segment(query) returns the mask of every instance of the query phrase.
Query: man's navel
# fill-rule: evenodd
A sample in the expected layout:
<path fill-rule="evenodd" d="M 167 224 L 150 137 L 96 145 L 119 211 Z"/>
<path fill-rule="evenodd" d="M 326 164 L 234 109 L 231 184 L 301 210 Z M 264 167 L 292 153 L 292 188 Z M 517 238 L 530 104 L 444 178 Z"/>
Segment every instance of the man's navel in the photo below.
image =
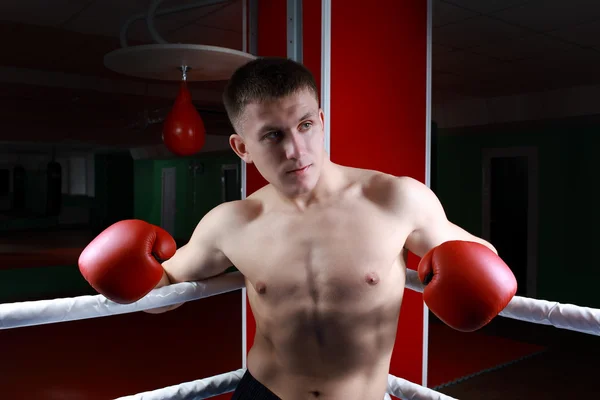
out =
<path fill-rule="evenodd" d="M 373 272 L 370 272 L 365 275 L 365 280 L 368 284 L 373 285 L 377 285 L 375 284 L 379 283 L 380 279 L 377 273 Z"/>

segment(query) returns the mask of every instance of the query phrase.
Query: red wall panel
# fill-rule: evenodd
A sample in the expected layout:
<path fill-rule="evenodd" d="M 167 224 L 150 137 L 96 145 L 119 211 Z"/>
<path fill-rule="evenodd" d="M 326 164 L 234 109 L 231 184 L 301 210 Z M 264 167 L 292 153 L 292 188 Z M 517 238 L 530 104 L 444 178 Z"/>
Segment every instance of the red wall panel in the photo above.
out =
<path fill-rule="evenodd" d="M 334 162 L 359 167 L 374 169 L 397 175 L 406 175 L 425 181 L 426 77 L 426 48 L 427 2 L 420 0 L 382 0 L 370 6 L 362 1 L 349 0 L 342 2 L 332 2 L 331 49 L 331 114 L 325 117 L 331 120 L 331 155 Z M 423 324 L 423 307 L 422 296 L 407 289 L 402 307 L 398 334 L 390 372 L 416 382 L 422 382 Z M 273 0 L 261 0 L 259 4 L 258 27 L 258 55 L 263 56 L 286 56 L 286 2 Z M 321 0 L 303 0 L 303 62 L 313 72 L 320 88 L 321 74 Z M 247 195 L 267 184 L 253 166 L 249 164 L 247 172 Z M 253 342 L 255 323 L 248 304 L 247 340 L 249 349 Z M 418 259 L 412 255 L 409 259 L 409 267 L 415 268 Z"/>
<path fill-rule="evenodd" d="M 352 166 L 379 170 L 396 175 L 408 175 L 421 181 L 425 179 L 426 124 L 426 54 L 427 2 L 420 0 L 381 0 L 371 4 L 356 0 L 349 0 L 342 2 L 332 1 L 331 48 L 331 103 L 330 107 L 331 135 L 331 157 L 334 162 Z M 395 350 L 390 372 L 415 382 L 421 382 L 423 339 L 423 308 L 422 295 L 407 290 L 404 298 Z M 409 266 L 415 267 L 416 258 L 411 256 Z"/>

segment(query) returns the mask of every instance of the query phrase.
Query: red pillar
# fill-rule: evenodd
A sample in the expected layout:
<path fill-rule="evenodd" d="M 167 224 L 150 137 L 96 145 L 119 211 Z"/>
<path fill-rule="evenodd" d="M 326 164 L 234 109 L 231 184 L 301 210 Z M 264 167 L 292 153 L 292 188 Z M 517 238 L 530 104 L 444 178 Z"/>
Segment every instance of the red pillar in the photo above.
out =
<path fill-rule="evenodd" d="M 408 175 L 425 183 L 426 148 L 427 0 L 380 0 L 371 4 L 355 0 L 332 1 L 330 30 L 331 53 L 323 56 L 331 61 L 330 114 L 324 117 L 330 119 L 330 154 L 334 162 L 352 166 L 373 169 L 396 175 Z M 422 295 L 406 289 L 400 318 L 399 327 L 390 373 L 423 385 L 424 313 Z M 259 0 L 257 46 L 259 56 L 286 56 L 286 2 L 281 0 Z M 319 84 L 325 77 L 321 77 L 321 31 L 322 27 L 321 0 L 303 0 L 303 62 L 313 73 Z M 266 184 L 252 165 L 248 165 L 246 185 L 248 195 Z M 247 303 L 247 349 L 251 347 L 255 332 L 255 322 Z M 414 269 L 418 260 L 411 255 L 408 266 Z"/>
<path fill-rule="evenodd" d="M 332 1 L 331 12 L 330 154 L 333 162 L 352 166 L 378 170 L 398 176 L 407 175 L 424 182 L 426 169 L 426 110 L 427 44 L 427 0 L 381 0 L 370 3 L 356 0 Z M 423 384 L 423 341 L 424 311 L 422 295 L 406 289 L 404 298 L 390 373 Z M 409 266 L 415 268 L 415 257 L 411 257 Z"/>

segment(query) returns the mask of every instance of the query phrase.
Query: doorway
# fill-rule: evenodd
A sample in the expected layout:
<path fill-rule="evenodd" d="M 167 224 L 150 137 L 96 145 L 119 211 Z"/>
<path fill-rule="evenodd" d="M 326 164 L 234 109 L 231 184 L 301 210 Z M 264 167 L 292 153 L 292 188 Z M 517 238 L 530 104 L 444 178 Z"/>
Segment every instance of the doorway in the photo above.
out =
<path fill-rule="evenodd" d="M 240 177 L 239 164 L 227 164 L 222 166 L 221 171 L 221 202 L 228 202 L 241 199 L 241 188 Z"/>
<path fill-rule="evenodd" d="M 534 147 L 519 147 L 517 148 L 489 148 L 483 150 L 483 190 L 482 207 L 483 217 L 482 236 L 496 247 L 499 254 L 515 274 L 518 285 L 517 295 L 534 298 L 536 294 L 537 276 L 537 243 L 538 239 L 537 216 L 538 212 L 537 152 Z"/>
<path fill-rule="evenodd" d="M 176 167 L 167 167 L 162 169 L 162 196 L 161 219 L 161 227 L 168 232 L 171 236 L 175 237 L 176 201 Z"/>

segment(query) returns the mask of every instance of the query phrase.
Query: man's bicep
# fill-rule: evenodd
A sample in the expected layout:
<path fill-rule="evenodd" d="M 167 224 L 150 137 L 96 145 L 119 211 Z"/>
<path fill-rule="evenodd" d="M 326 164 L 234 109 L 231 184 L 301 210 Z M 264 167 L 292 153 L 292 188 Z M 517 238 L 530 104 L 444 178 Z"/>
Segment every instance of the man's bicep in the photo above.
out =
<path fill-rule="evenodd" d="M 435 194 L 426 186 L 419 182 L 411 181 L 406 189 L 411 192 L 406 195 L 406 201 L 410 211 L 411 231 L 407 238 L 405 246 L 408 250 L 420 257 L 424 255 L 431 249 L 447 241 L 454 240 L 461 240 L 477 242 L 485 245 L 494 251 L 493 246 L 486 241 L 474 235 L 457 225 L 449 221 L 441 203 Z"/>
<path fill-rule="evenodd" d="M 407 238 L 405 246 L 408 250 L 420 257 L 424 255 L 433 248 L 447 241 L 456 240 L 470 241 L 480 243 L 486 246 L 496 253 L 496 249 L 492 245 L 485 240 L 474 235 L 462 228 L 449 221 L 445 217 L 438 220 L 433 220 L 425 226 L 413 230 Z"/>
<path fill-rule="evenodd" d="M 188 243 L 178 249 L 176 253 L 173 257 L 162 264 L 166 272 L 171 283 L 177 282 L 198 280 L 207 278 L 218 275 L 226 270 L 231 264 L 220 248 L 220 239 L 222 235 L 223 224 L 219 217 L 222 211 L 214 209 L 210 211 L 200 222 L 195 229 Z"/>
<path fill-rule="evenodd" d="M 163 267 L 171 283 L 187 281 L 193 281 L 207 278 L 218 275 L 226 270 L 231 264 L 223 254 L 218 250 L 211 246 L 206 246 L 196 243 L 189 243 L 177 250 L 175 256 L 162 263 Z"/>
<path fill-rule="evenodd" d="M 453 237 L 460 236 L 464 236 L 460 230 L 452 229 L 452 223 L 445 218 L 445 216 L 438 216 L 436 217 L 430 217 L 421 224 L 418 222 L 408 236 L 406 242 L 405 247 L 414 254 L 420 257 L 424 256 L 428 251 Z M 451 231 L 456 231 L 457 235 Z"/>

